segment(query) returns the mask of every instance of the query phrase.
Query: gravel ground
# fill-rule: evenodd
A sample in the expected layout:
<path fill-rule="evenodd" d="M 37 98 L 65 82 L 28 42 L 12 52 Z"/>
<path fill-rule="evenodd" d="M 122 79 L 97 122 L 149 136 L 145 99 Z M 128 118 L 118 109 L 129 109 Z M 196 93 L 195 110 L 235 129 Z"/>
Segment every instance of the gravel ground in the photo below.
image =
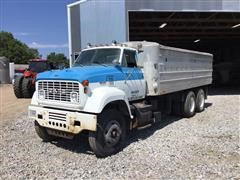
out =
<path fill-rule="evenodd" d="M 240 91 L 233 91 L 228 89 L 224 91 L 214 91 L 209 97 L 206 104 L 207 107 L 204 112 L 196 114 L 193 118 L 185 119 L 181 119 L 172 116 L 166 117 L 164 122 L 156 124 L 153 126 L 133 132 L 128 139 L 126 147 L 119 153 L 113 156 L 103 159 L 99 159 L 94 156 L 90 149 L 85 136 L 81 136 L 77 137 L 73 140 L 65 140 L 61 139 L 55 142 L 49 143 L 45 143 L 40 140 L 35 133 L 33 123 L 27 119 L 26 113 L 8 123 L 0 126 L 0 179 L 14 179 L 18 178 L 23 179 L 43 179 L 71 179 L 75 178 L 88 179 L 144 179 L 146 178 L 151 179 L 155 178 L 162 179 L 240 179 L 240 143 L 239 139 L 240 129 Z"/>

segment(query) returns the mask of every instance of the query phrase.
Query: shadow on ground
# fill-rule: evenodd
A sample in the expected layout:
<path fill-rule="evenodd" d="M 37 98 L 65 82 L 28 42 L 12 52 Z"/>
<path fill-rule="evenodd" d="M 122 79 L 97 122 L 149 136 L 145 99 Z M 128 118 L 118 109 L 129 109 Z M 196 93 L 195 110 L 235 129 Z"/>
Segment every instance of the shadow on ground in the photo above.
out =
<path fill-rule="evenodd" d="M 218 87 L 214 86 L 216 87 L 213 86 L 209 87 L 209 92 L 208 92 L 210 96 L 219 95 L 240 95 L 240 86 L 228 85 L 224 85 L 226 86 L 216 86 Z"/>
<path fill-rule="evenodd" d="M 88 140 L 88 134 L 78 134 L 80 135 L 76 135 L 73 139 L 69 139 L 59 138 L 58 140 L 51 142 L 52 144 L 56 145 L 56 146 L 73 152 L 78 153 L 89 154 L 93 154 L 93 153 L 89 145 Z"/>
<path fill-rule="evenodd" d="M 176 116 L 164 115 L 162 119 L 164 120 L 162 121 L 154 124 L 153 126 L 151 125 L 147 127 L 132 131 L 127 138 L 125 148 L 132 143 L 137 141 L 146 139 L 151 136 L 157 131 L 183 118 Z M 51 143 L 61 148 L 66 149 L 73 152 L 87 154 L 93 154 L 93 153 L 88 143 L 88 134 L 84 133 L 76 136 L 71 140 L 64 139 L 60 139 L 57 141 Z M 209 90 L 209 94 L 210 96 L 219 95 L 240 95 L 240 87 L 227 86 L 223 86 L 221 87 L 210 87 Z M 209 108 L 213 104 L 208 102 L 206 103 L 205 104 L 205 108 Z"/>
<path fill-rule="evenodd" d="M 138 129 L 131 132 L 126 140 L 125 148 L 132 143 L 137 141 L 146 139 L 152 135 L 157 131 L 169 125 L 170 124 L 182 119 L 181 117 L 165 115 L 162 119 L 164 119 L 164 121 L 158 122 L 153 125 L 149 125 L 145 127 L 141 128 Z M 52 144 L 56 145 L 56 146 L 73 152 L 87 154 L 93 154 L 88 142 L 88 134 L 82 134 L 75 136 L 73 140 L 64 139 L 60 139 L 56 141 L 52 142 Z M 209 102 L 208 108 L 211 104 Z"/>
<path fill-rule="evenodd" d="M 182 119 L 182 117 L 166 115 L 164 115 L 161 122 L 158 122 L 152 125 L 147 126 L 143 128 L 140 128 L 131 132 L 128 139 L 126 143 L 126 146 L 130 145 L 132 143 L 140 140 L 144 140 L 151 136 L 157 131 L 164 128 L 165 127 L 177 121 Z"/>

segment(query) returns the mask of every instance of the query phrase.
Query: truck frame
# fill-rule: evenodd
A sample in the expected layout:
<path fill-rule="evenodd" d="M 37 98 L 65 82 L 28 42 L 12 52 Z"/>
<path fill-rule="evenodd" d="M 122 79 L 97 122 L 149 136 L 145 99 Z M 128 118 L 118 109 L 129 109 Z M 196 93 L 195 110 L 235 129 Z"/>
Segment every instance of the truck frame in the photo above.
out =
<path fill-rule="evenodd" d="M 157 122 L 161 121 L 163 113 L 169 114 L 172 113 L 188 118 L 194 116 L 196 112 L 200 112 L 204 110 L 205 99 L 207 98 L 208 86 L 212 81 L 212 60 L 213 56 L 211 54 L 169 47 L 161 45 L 157 43 L 144 41 L 140 42 L 128 42 L 120 44 L 115 42 L 111 45 L 89 46 L 81 51 L 72 68 L 68 69 L 45 72 L 38 75 L 36 83 L 36 89 L 29 107 L 29 118 L 34 120 L 37 134 L 45 141 L 53 141 L 56 137 L 73 138 L 75 135 L 87 130 L 90 136 L 88 137 L 90 146 L 97 157 L 105 157 L 117 153 L 124 147 L 124 143 L 128 133 L 133 129 Z"/>

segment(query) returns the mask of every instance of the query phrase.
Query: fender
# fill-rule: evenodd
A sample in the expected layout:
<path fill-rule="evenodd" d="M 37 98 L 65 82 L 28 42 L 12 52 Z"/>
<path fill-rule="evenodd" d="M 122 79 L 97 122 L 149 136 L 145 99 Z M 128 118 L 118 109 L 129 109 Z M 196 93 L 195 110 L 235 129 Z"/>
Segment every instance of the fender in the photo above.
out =
<path fill-rule="evenodd" d="M 31 101 L 31 105 L 38 105 L 37 96 L 37 92 L 35 91 L 32 97 Z"/>
<path fill-rule="evenodd" d="M 131 118 L 133 117 L 131 113 L 129 103 L 126 95 L 125 92 L 115 87 L 101 86 L 103 87 L 94 88 L 96 89 L 92 90 L 91 95 L 88 97 L 85 105 L 83 111 L 93 113 L 101 113 L 105 106 L 113 101 L 122 100 L 126 103 L 129 113 L 129 114 Z"/>

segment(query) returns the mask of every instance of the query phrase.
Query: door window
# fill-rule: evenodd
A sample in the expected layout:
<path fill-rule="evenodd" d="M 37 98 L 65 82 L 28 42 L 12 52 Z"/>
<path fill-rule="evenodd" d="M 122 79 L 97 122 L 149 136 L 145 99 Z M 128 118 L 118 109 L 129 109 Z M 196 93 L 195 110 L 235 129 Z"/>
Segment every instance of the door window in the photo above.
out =
<path fill-rule="evenodd" d="M 136 60 L 136 52 L 134 51 L 128 50 L 124 50 L 123 54 L 122 65 L 122 66 L 127 67 L 137 67 Z"/>

